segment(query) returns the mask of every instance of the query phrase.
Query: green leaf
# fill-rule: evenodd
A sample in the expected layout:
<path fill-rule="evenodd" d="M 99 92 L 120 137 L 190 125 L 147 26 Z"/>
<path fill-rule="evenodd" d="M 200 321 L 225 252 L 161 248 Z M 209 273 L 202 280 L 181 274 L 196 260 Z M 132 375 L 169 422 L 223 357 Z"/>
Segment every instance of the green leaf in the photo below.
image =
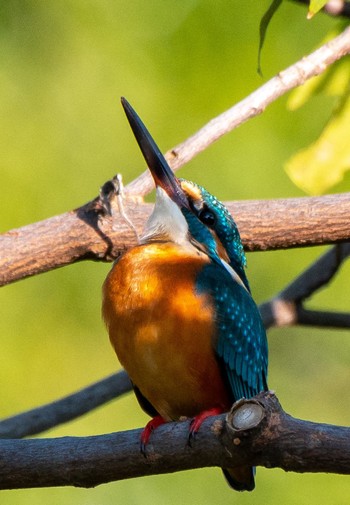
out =
<path fill-rule="evenodd" d="M 310 19 L 320 10 L 324 7 L 328 0 L 310 0 L 309 10 L 308 13 L 307 18 Z"/>
<path fill-rule="evenodd" d="M 350 169 L 350 145 L 349 141 L 350 121 L 350 96 L 348 91 L 344 96 L 341 104 L 324 129 L 319 139 L 308 147 L 300 151 L 289 160 L 286 164 L 285 169 L 292 181 L 299 187 L 309 194 L 319 194 L 323 193 L 333 186 L 341 181 L 346 171 Z"/>
<path fill-rule="evenodd" d="M 258 65 L 257 69 L 258 73 L 262 76 L 261 61 L 261 54 L 265 39 L 267 30 L 268 27 L 272 18 L 278 9 L 281 4 L 283 0 L 273 0 L 269 7 L 261 19 L 260 24 L 259 30 L 260 36 L 259 40 L 258 59 Z"/>

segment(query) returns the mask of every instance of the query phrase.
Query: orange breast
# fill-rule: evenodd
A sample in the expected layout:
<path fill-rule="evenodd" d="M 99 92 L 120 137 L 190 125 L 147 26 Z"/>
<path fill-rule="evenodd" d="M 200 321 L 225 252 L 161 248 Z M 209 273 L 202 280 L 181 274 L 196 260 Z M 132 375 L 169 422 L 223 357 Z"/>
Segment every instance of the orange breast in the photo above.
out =
<path fill-rule="evenodd" d="M 229 396 L 223 381 L 221 372 L 213 350 L 213 340 L 216 336 L 213 318 L 213 306 L 209 297 L 195 292 L 195 277 L 208 259 L 192 250 L 185 250 L 174 244 L 159 244 L 155 243 L 137 247 L 129 251 L 116 263 L 105 281 L 103 292 L 103 315 L 106 322 L 112 344 L 121 363 L 127 371 L 132 381 L 155 408 L 166 420 L 177 419 L 182 416 L 193 416 L 204 410 L 217 406 L 226 408 L 230 406 Z"/>

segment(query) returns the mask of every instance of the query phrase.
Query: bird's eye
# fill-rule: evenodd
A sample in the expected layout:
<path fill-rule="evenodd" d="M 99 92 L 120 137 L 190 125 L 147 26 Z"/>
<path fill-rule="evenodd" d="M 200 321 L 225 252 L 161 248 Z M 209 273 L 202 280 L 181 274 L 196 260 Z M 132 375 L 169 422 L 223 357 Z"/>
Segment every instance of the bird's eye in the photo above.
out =
<path fill-rule="evenodd" d="M 212 211 L 207 208 L 204 208 L 199 212 L 198 217 L 202 223 L 210 227 L 211 227 L 215 224 L 216 220 L 216 215 Z"/>

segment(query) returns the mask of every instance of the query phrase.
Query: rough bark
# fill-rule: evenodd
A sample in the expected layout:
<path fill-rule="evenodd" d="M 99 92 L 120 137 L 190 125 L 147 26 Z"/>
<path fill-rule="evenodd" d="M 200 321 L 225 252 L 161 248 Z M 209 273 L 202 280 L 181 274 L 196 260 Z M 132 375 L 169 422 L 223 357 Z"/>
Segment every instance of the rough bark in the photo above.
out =
<path fill-rule="evenodd" d="M 0 235 L 0 286 L 82 260 L 111 261 L 128 248 L 136 244 L 135 232 L 116 208 L 109 216 L 99 198 L 75 210 Z M 335 195 L 284 199 L 226 202 L 227 206 L 234 217 L 240 230 L 243 243 L 247 250 L 270 250 L 350 241 L 349 217 L 350 213 L 350 193 Z M 127 199 L 124 204 L 125 213 L 140 234 L 153 205 Z"/>
<path fill-rule="evenodd" d="M 344 474 L 350 474 L 350 429 L 296 419 L 285 413 L 273 393 L 264 393 L 251 400 L 241 400 L 234 405 L 229 415 L 209 418 L 204 422 L 194 442 L 189 446 L 187 442 L 188 438 L 189 422 L 169 423 L 158 428 L 152 435 L 146 459 L 140 452 L 140 430 L 136 430 L 99 436 L 81 438 L 76 437 L 36 440 L 0 440 L 0 489 L 58 486 L 92 487 L 107 482 L 145 475 L 152 475 L 208 466 L 233 467 L 248 464 L 264 466 L 269 468 L 278 467 L 288 471 L 303 472 L 328 472 Z"/>

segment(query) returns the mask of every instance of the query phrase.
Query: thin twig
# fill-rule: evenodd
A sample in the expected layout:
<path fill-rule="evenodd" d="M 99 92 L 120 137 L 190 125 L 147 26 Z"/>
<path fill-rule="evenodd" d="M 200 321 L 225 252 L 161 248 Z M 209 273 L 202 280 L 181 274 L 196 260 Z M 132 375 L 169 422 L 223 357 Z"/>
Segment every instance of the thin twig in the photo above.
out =
<path fill-rule="evenodd" d="M 303 84 L 309 79 L 323 72 L 333 63 L 350 52 L 350 28 L 346 28 L 341 34 L 322 46 L 318 49 L 278 74 L 243 100 L 210 121 L 196 133 L 182 143 L 167 152 L 165 156 L 172 169 L 176 170 L 185 164 L 221 137 L 248 120 L 260 114 L 272 103 L 292 89 Z M 126 192 L 131 195 L 146 195 L 153 187 L 153 182 L 147 170 L 125 188 Z"/>
<path fill-rule="evenodd" d="M 302 301 L 308 298 L 318 290 L 329 283 L 329 282 L 337 272 L 342 264 L 350 255 L 350 243 L 343 243 L 331 248 L 319 258 L 299 276 L 280 292 L 281 293 L 277 296 L 287 301 Z"/>
<path fill-rule="evenodd" d="M 135 244 L 135 234 L 121 217 L 118 222 L 109 216 L 100 194 L 100 198 L 74 211 L 0 235 L 0 286 L 8 283 L 80 260 L 89 259 L 109 261 L 116 258 L 125 248 Z M 320 48 L 277 75 L 238 104 L 212 120 L 194 135 L 168 153 L 168 158 L 173 170 L 180 167 L 223 135 L 244 122 L 260 113 L 271 103 L 286 92 L 325 70 L 332 63 L 350 51 L 350 27 L 344 32 Z M 266 202 L 258 209 L 263 218 L 263 223 L 257 223 L 250 215 L 247 226 L 252 222 L 254 234 L 238 224 L 247 249 L 263 249 L 336 242 L 350 239 L 350 232 L 346 222 L 341 222 L 339 231 L 339 216 L 349 215 L 350 200 L 348 196 L 342 197 L 338 196 L 333 205 L 336 209 L 336 223 L 324 218 L 316 224 L 313 219 L 313 213 L 304 208 L 302 212 L 308 212 L 313 232 L 309 229 L 307 238 L 302 232 L 299 219 L 287 218 L 291 208 L 280 210 L 284 218 L 283 229 L 275 226 L 274 216 L 267 217 L 264 213 Z M 144 205 L 140 205 L 125 201 L 125 211 L 138 233 L 150 211 Z M 142 175 L 124 189 L 131 196 L 147 194 L 152 188 L 151 178 L 148 173 Z M 254 237 L 260 238 L 266 231 L 266 221 L 272 232 L 277 227 L 279 233 L 275 242 L 265 238 L 262 243 L 254 244 Z M 295 235 L 290 231 L 291 225 L 295 227 Z M 346 199 L 343 205 L 339 204 L 339 199 Z M 247 243 L 246 236 L 251 237 L 251 243 Z M 111 191 L 116 201 L 116 192 Z M 240 214 L 235 212 L 238 222 Z M 328 201 L 323 198 L 321 205 Z M 310 210 L 313 206 L 310 199 Z"/>
<path fill-rule="evenodd" d="M 300 325 L 318 327 L 332 328 L 345 329 L 350 328 L 350 313 L 337 312 L 317 311 L 304 309 L 302 306 L 298 306 L 297 311 L 297 320 L 296 324 Z"/>
<path fill-rule="evenodd" d="M 304 308 L 304 301 L 312 295 L 323 286 L 327 285 L 337 272 L 341 265 L 350 255 L 350 243 L 342 243 L 332 248 L 323 255 L 277 295 L 267 302 L 265 302 L 259 307 L 266 327 L 290 325 L 303 325 L 321 327 L 350 328 L 350 313 L 344 313 L 321 311 L 312 311 Z"/>
<path fill-rule="evenodd" d="M 131 390 L 131 383 L 129 378 L 125 371 L 121 371 L 106 378 L 64 398 L 17 415 L 5 419 L 0 422 L 0 439 L 16 438 L 16 439 L 40 433 L 58 425 L 76 418 L 100 406 L 105 404 L 111 400 L 124 394 Z"/>
<path fill-rule="evenodd" d="M 3 284 L 43 271 L 86 258 L 107 260 L 116 257 L 122 249 L 131 245 L 135 237 L 130 237 L 130 230 L 122 229 L 122 224 L 118 232 L 118 246 L 115 245 L 113 231 L 116 223 L 111 223 L 97 200 L 75 211 L 19 230 L 14 230 L 1 237 L 5 252 L 1 273 Z M 329 65 L 350 50 L 349 28 L 338 37 L 317 51 L 278 75 L 242 102 L 212 121 L 190 139 L 171 151 L 169 156 L 173 168 L 178 168 L 221 136 L 248 119 L 262 112 L 267 105 L 289 90 L 322 71 Z M 316 230 L 319 234 L 310 238 L 311 231 L 315 229 L 314 212 L 310 212 L 306 234 L 302 234 L 300 226 L 295 228 L 295 236 L 289 231 L 298 220 L 291 217 L 295 208 L 295 201 L 287 205 L 285 201 L 279 212 L 285 216 L 288 207 L 288 224 L 285 220 L 276 233 L 276 202 L 271 203 L 270 229 L 266 231 L 267 220 L 265 210 L 269 205 L 249 201 L 250 210 L 244 216 L 244 203 L 233 204 L 229 207 L 237 210 L 237 221 L 254 222 L 250 229 L 242 225 L 242 235 L 249 249 L 263 249 L 350 240 L 348 220 L 350 200 L 348 195 L 333 197 L 322 197 L 317 218 L 327 224 L 326 229 Z M 46 406 L 41 407 L 33 413 L 41 418 L 35 429 L 30 419 L 32 412 L 2 422 L 3 436 L 22 436 L 35 433 L 81 414 L 130 389 L 130 384 L 123 374 L 105 380 L 106 391 L 100 400 L 96 401 L 96 393 L 102 384 L 92 385 L 88 389 L 94 400 L 87 399 L 85 390 L 58 402 L 52 408 L 52 418 L 44 424 L 42 416 L 47 414 Z M 27 239 L 33 230 L 37 231 L 33 236 L 34 241 L 45 238 L 39 245 L 42 262 L 54 242 L 56 257 L 40 264 L 32 264 L 37 252 L 36 246 Z M 14 446 L 12 439 L 10 445 L 3 445 L 2 457 L 9 450 L 11 454 L 9 461 L 18 462 L 14 455 L 25 457 L 24 449 L 34 450 L 27 445 Z M 152 187 L 140 177 L 128 187 L 129 194 L 144 194 Z M 137 205 L 133 215 L 141 215 L 140 223 L 144 221 L 149 206 Z M 314 315 L 311 311 L 299 310 L 300 319 L 307 325 Z M 300 199 L 303 211 L 297 211 L 297 216 L 305 215 L 305 202 L 316 210 L 312 199 Z M 85 245 L 81 243 L 83 234 L 81 225 L 91 232 Z M 334 223 L 330 222 L 327 202 L 332 200 L 330 207 L 334 209 Z M 72 400 L 78 396 L 81 400 L 80 408 L 72 409 Z M 74 485 L 86 485 L 85 478 L 74 477 Z M 20 248 L 22 254 L 15 265 L 12 254 Z M 74 236 L 74 252 L 66 245 Z M 18 429 L 18 422 L 27 423 L 26 429 Z M 7 474 L 12 483 L 16 473 Z M 38 467 L 32 467 L 37 479 Z M 39 441 L 24 441 L 20 444 L 35 443 Z M 41 463 L 52 468 L 43 458 Z M 119 391 L 120 381 L 124 381 L 124 385 Z M 85 444 L 78 440 L 80 448 Z M 32 468 L 30 457 L 27 463 Z M 103 467 L 104 478 L 108 477 Z M 27 263 L 22 263 L 25 255 Z M 67 483 L 66 473 L 63 482 Z M 293 303 L 290 299 L 282 301 Z M 305 230 L 305 221 L 301 225 Z M 73 448 L 68 444 L 69 452 Z M 256 204 L 260 210 L 257 214 Z M 295 304 L 296 313 L 299 307 Z M 58 256 L 64 257 L 57 261 Z"/>

